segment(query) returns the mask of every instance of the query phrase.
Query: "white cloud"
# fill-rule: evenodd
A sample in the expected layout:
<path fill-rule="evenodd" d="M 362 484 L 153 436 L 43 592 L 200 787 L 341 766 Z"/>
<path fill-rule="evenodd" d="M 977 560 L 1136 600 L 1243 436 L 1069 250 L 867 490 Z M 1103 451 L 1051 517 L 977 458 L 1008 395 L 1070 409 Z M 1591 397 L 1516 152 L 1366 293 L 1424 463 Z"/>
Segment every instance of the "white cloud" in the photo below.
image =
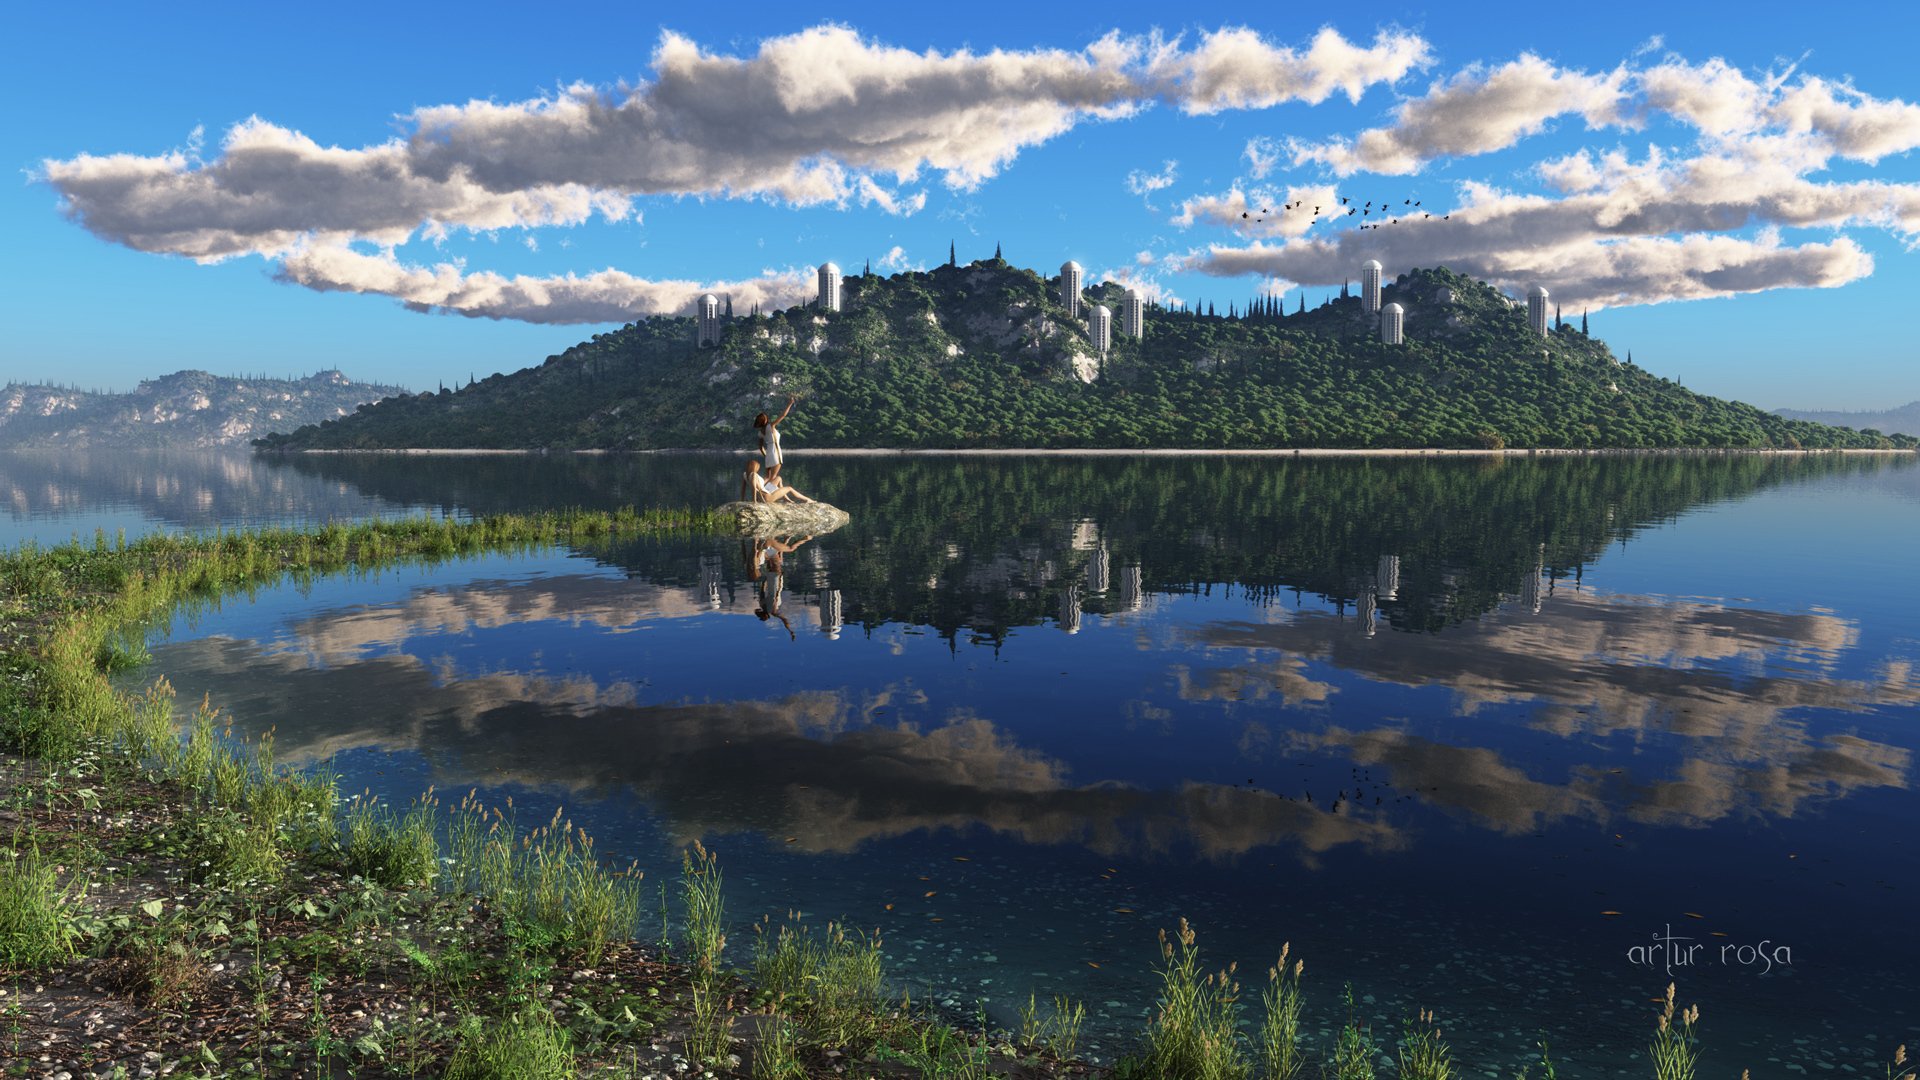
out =
<path fill-rule="evenodd" d="M 253 117 L 231 128 L 213 160 L 202 161 L 198 131 L 185 149 L 155 156 L 86 154 L 44 162 L 39 175 L 59 193 L 65 212 L 99 237 L 137 249 L 212 261 L 250 254 L 285 260 L 282 277 L 332 288 L 320 265 L 360 265 L 343 283 L 371 275 L 410 295 L 444 273 L 371 267 L 338 254 L 361 242 L 391 249 L 416 237 L 441 242 L 452 232 L 581 224 L 596 215 L 616 221 L 635 213 L 634 199 L 662 195 L 759 199 L 797 206 L 861 206 L 904 217 L 926 207 L 927 192 L 905 190 L 930 171 L 952 190 L 967 191 L 996 175 L 1021 153 L 1090 120 L 1120 119 L 1161 100 L 1196 113 L 1323 99 L 1337 90 L 1355 99 L 1374 83 L 1391 82 L 1426 60 L 1428 45 L 1410 32 L 1384 31 L 1365 47 L 1323 28 L 1303 51 L 1272 43 L 1246 28 L 1206 33 L 1192 50 L 1159 37 L 1110 33 L 1081 49 L 915 51 L 874 42 L 845 26 L 825 25 L 760 41 L 751 55 L 723 55 L 666 31 L 652 54 L 652 81 L 612 90 L 579 83 L 529 101 L 472 101 L 420 108 L 405 117 L 405 136 L 358 148 L 323 146 L 296 130 Z M 584 311 L 590 282 L 610 283 L 605 272 L 478 304 L 458 299 L 478 291 L 505 297 L 524 280 L 476 274 L 431 307 L 529 311 L 542 294 Z M 1172 182 L 1171 162 L 1166 172 L 1138 176 L 1143 196 Z M 631 277 L 610 292 L 645 292 Z"/>
<path fill-rule="evenodd" d="M 1624 67 L 1602 75 L 1563 70 L 1532 53 L 1489 71 L 1469 67 L 1449 81 L 1436 82 L 1425 96 L 1406 101 L 1396 109 L 1393 125 L 1367 130 L 1352 139 L 1337 139 L 1317 144 L 1295 143 L 1290 147 L 1295 165 L 1318 162 L 1344 177 L 1362 171 L 1390 175 L 1408 175 L 1436 157 L 1473 155 L 1503 149 L 1543 129 L 1550 120 L 1566 114 L 1582 114 L 1590 128 L 1617 122 L 1628 73 Z"/>
<path fill-rule="evenodd" d="M 1245 191 L 1236 185 L 1224 194 L 1195 196 L 1183 201 L 1180 212 L 1171 221 L 1187 228 L 1196 224 L 1222 225 L 1248 236 L 1280 237 L 1306 235 L 1315 225 L 1327 225 L 1344 213 L 1337 191 L 1331 185 L 1293 185 L 1280 192 L 1261 187 Z"/>
<path fill-rule="evenodd" d="M 1274 139 L 1264 136 L 1256 136 L 1246 143 L 1242 156 L 1248 163 L 1248 173 L 1254 179 L 1264 178 L 1278 165 L 1285 155 L 1282 145 Z"/>
<path fill-rule="evenodd" d="M 244 254 L 278 255 L 308 236 L 350 236 L 384 244 L 402 243 L 424 225 L 477 229 L 580 224 L 596 212 L 615 221 L 629 214 L 628 200 L 577 184 L 541 184 L 504 192 L 490 191 L 464 175 L 434 181 L 412 171 L 407 145 L 396 140 L 360 151 L 323 147 L 302 134 L 253 118 L 233 127 L 223 142 L 218 159 L 203 165 L 182 151 L 154 157 L 82 154 L 70 160 L 45 162 L 43 176 L 62 194 L 67 212 L 99 236 L 142 251 L 171 253 L 208 261 Z"/>
<path fill-rule="evenodd" d="M 1092 282 L 1111 281 L 1136 291 L 1150 304 L 1169 306 L 1180 303 L 1180 297 L 1161 281 L 1151 265 L 1136 263 L 1132 265 L 1124 265 L 1094 272 L 1089 276 Z M 1119 313 L 1116 308 L 1116 321 Z"/>
<path fill-rule="evenodd" d="M 1671 56 L 1638 71 L 1623 67 L 1602 75 L 1560 70 L 1535 56 L 1487 70 L 1469 69 L 1396 108 L 1392 125 L 1312 146 L 1291 145 L 1297 163 L 1317 162 L 1337 173 L 1414 173 L 1436 158 L 1504 150 L 1559 116 L 1579 115 L 1592 128 L 1636 129 L 1663 115 L 1694 129 L 1694 145 L 1676 153 L 1651 145 L 1637 160 L 1624 149 L 1581 148 L 1537 163 L 1532 170 L 1551 194 L 1510 194 L 1471 180 L 1460 182 L 1450 221 L 1404 215 L 1398 223 L 1325 235 L 1245 212 L 1266 193 L 1239 189 L 1187 199 L 1175 223 L 1223 225 L 1256 242 L 1244 247 L 1218 245 L 1186 259 L 1185 267 L 1213 274 L 1277 276 L 1314 285 L 1343 281 L 1368 257 L 1396 268 L 1445 265 L 1515 290 L 1537 282 L 1584 306 L 1651 303 L 1790 287 L 1833 287 L 1872 273 L 1873 260 L 1853 236 L 1840 235 L 1800 244 L 1782 238 L 1785 229 L 1881 229 L 1920 246 L 1920 184 L 1811 178 L 1838 157 L 1870 163 L 1920 146 L 1920 107 L 1786 70 L 1753 77 L 1718 59 L 1696 64 Z M 1423 209 L 1439 214 L 1442 200 L 1428 193 Z"/>
<path fill-rule="evenodd" d="M 1329 284 L 1350 278 L 1358 263 L 1372 257 L 1395 269 L 1444 265 L 1516 290 L 1537 282 L 1586 307 L 1649 303 L 1788 287 L 1842 285 L 1872 272 L 1872 258 L 1849 236 L 1795 246 L 1781 241 L 1779 228 L 1879 227 L 1910 237 L 1920 235 L 1920 186 L 1869 181 L 1821 184 L 1797 176 L 1794 166 L 1750 157 L 1709 155 L 1670 163 L 1656 157 L 1636 164 L 1614 154 L 1597 162 L 1577 155 L 1546 171 L 1579 191 L 1563 198 L 1509 193 L 1466 183 L 1450 220 L 1406 218 L 1398 226 L 1236 248 L 1219 244 L 1185 261 L 1186 268 L 1213 274 L 1278 276 L 1309 284 Z M 1763 231 L 1750 237 L 1724 234 L 1755 228 Z"/>
<path fill-rule="evenodd" d="M 738 308 L 758 303 L 764 309 L 785 308 L 812 298 L 815 281 L 812 269 L 765 273 L 761 278 L 732 282 L 700 282 L 681 280 L 646 280 L 611 268 L 589 274 L 542 277 L 510 276 L 489 272 L 466 273 L 458 264 L 444 263 L 431 267 L 404 264 L 391 253 L 366 254 L 339 244 L 315 244 L 298 246 L 281 260 L 278 276 L 283 280 L 317 290 L 374 294 L 392 297 L 417 310 L 548 324 L 625 322 L 657 314 L 689 314 L 702 293 L 729 295 Z"/>
<path fill-rule="evenodd" d="M 898 272 L 907 269 L 910 263 L 904 248 L 897 245 L 890 248 L 888 252 L 879 259 L 877 265 L 884 270 Z"/>
<path fill-rule="evenodd" d="M 1148 208 L 1152 209 L 1151 195 L 1172 185 L 1176 181 L 1178 162 L 1174 160 L 1166 160 L 1159 172 L 1153 173 L 1138 169 L 1129 172 L 1125 180 L 1125 186 L 1129 192 L 1142 197 Z"/>
<path fill-rule="evenodd" d="M 1197 48 L 1181 50 L 1180 39 L 1155 43 L 1147 73 L 1161 85 L 1161 93 L 1192 114 L 1211 114 L 1227 110 L 1267 108 L 1290 100 L 1318 104 L 1337 91 L 1356 102 L 1371 85 L 1394 82 L 1431 62 L 1431 46 L 1417 34 L 1393 29 L 1378 31 L 1371 46 L 1355 45 L 1331 27 L 1322 27 L 1304 52 L 1271 43 L 1254 31 L 1240 26 L 1203 34 Z"/>

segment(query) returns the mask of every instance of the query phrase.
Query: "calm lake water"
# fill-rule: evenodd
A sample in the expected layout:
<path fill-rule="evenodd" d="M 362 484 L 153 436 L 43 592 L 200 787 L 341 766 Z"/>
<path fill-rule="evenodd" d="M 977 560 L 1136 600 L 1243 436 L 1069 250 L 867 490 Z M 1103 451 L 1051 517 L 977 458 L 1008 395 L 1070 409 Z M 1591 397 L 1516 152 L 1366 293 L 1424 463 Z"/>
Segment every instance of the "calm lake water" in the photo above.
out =
<path fill-rule="evenodd" d="M 1877 1071 L 1898 1043 L 1920 1046 L 1914 752 L 1920 741 L 1919 468 L 1911 457 L 1328 460 L 1286 458 L 793 458 L 788 479 L 851 512 L 852 524 L 770 561 L 733 538 L 649 539 L 286 585 L 178 617 L 152 631 L 154 664 L 190 703 L 209 693 L 245 733 L 275 729 L 281 755 L 331 761 L 347 787 L 403 802 L 427 788 L 513 800 L 529 821 L 563 806 L 611 854 L 672 881 L 681 846 L 698 837 L 720 852 L 741 963 L 751 921 L 790 910 L 882 928 L 896 982 L 957 1012 L 1009 1020 L 1030 991 L 1085 999 L 1097 1056 L 1124 1049 L 1154 999 L 1155 930 L 1189 917 L 1211 962 L 1237 961 L 1251 996 L 1284 941 L 1302 958 L 1315 1032 L 1334 1024 L 1344 983 L 1383 1037 L 1419 1007 L 1435 1008 L 1470 1075 L 1512 1072 L 1544 1034 L 1568 1076 L 1635 1074 L 1667 981 L 1701 1008 L 1705 1074 Z M 717 457 L 468 458 L 0 455 L 0 541 L 428 512 L 459 516 L 565 505 L 704 505 L 730 497 L 732 464 Z"/>

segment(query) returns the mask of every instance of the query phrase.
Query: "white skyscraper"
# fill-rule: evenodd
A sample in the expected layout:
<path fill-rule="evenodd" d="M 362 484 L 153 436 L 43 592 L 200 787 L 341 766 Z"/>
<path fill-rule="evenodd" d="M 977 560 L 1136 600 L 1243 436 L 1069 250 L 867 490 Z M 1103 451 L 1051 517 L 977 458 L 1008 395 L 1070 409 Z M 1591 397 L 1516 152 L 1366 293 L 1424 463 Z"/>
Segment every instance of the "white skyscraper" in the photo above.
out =
<path fill-rule="evenodd" d="M 1381 310 L 1381 297 L 1383 273 L 1382 265 L 1377 260 L 1369 260 L 1361 266 L 1362 298 L 1363 312 L 1369 316 L 1376 316 Z"/>
<path fill-rule="evenodd" d="M 710 293 L 703 296 L 699 302 L 697 316 L 697 347 L 719 344 L 721 339 L 720 302 L 717 297 Z"/>
<path fill-rule="evenodd" d="M 1084 275 L 1083 267 L 1075 261 L 1068 261 L 1061 266 L 1060 302 L 1067 310 L 1069 317 L 1079 317 Z"/>
<path fill-rule="evenodd" d="M 1090 328 L 1092 343 L 1096 350 L 1103 356 L 1110 350 L 1112 338 L 1112 312 L 1104 305 L 1096 305 L 1092 312 Z"/>
<path fill-rule="evenodd" d="M 1385 344 L 1398 345 L 1403 343 L 1404 312 L 1400 304 L 1392 303 L 1382 308 L 1380 318 L 1380 340 Z"/>
<path fill-rule="evenodd" d="M 818 306 L 821 311 L 838 312 L 841 308 L 842 286 L 842 275 L 837 265 L 830 261 L 821 265 L 818 270 Z"/>
<path fill-rule="evenodd" d="M 1536 285 L 1529 289 L 1527 296 L 1528 324 L 1532 331 L 1543 336 L 1548 333 L 1548 290 L 1541 286 Z"/>
<path fill-rule="evenodd" d="M 1145 321 L 1145 300 L 1136 290 L 1128 289 L 1124 295 L 1122 331 L 1128 336 L 1137 339 L 1143 337 Z"/>

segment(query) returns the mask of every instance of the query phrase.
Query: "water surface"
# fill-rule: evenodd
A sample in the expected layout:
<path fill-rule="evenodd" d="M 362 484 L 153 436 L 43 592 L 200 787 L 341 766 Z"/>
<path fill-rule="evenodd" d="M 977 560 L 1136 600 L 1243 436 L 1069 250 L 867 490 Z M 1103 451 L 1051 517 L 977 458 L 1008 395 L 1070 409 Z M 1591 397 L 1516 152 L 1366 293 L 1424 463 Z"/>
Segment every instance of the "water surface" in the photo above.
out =
<path fill-rule="evenodd" d="M 1920 736 L 1920 625 L 1907 543 L 1920 527 L 1920 473 L 1911 458 L 1679 456 L 1469 460 L 795 458 L 792 482 L 850 511 L 853 524 L 773 559 L 731 538 L 660 538 L 287 585 L 179 617 L 154 632 L 155 663 L 191 702 L 208 692 L 249 732 L 275 728 L 281 754 L 331 760 L 349 784 L 404 801 L 429 785 L 513 800 L 539 819 L 561 805 L 611 852 L 670 878 L 680 846 L 698 837 L 720 852 L 737 922 L 793 909 L 882 928 L 895 976 L 952 1009 L 1007 1018 L 1031 991 L 1086 999 L 1099 1054 L 1122 1046 L 1151 1004 L 1155 930 L 1190 917 L 1209 956 L 1257 978 L 1285 941 L 1305 960 L 1313 1023 L 1329 1026 L 1347 981 L 1383 1036 L 1418 1007 L 1434 1007 L 1464 1060 L 1506 1076 L 1544 1032 L 1575 1074 L 1634 1073 L 1666 982 L 1699 1004 L 1711 1071 L 1869 1068 L 1916 1028 L 1912 755 Z M 220 523 L 423 510 L 460 515 L 561 505 L 698 504 L 725 498 L 731 471 L 715 457 L 483 458 L 308 457 L 285 461 L 219 458 L 225 488 L 148 461 L 143 484 L 244 492 Z M 206 526 L 168 501 L 87 493 L 115 465 L 0 477 L 80 509 L 32 526 L 90 533 L 89 513 L 145 515 L 146 527 Z M 1692 964 L 1643 963 L 1656 935 L 1671 935 Z"/>

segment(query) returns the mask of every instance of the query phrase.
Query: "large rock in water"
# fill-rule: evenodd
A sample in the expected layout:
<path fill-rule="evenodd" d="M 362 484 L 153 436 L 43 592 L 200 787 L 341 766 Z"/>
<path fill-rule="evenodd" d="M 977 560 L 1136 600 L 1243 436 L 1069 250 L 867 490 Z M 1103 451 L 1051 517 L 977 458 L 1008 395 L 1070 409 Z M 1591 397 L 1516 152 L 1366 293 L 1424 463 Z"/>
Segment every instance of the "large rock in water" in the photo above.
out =
<path fill-rule="evenodd" d="M 717 511 L 724 517 L 730 517 L 739 533 L 758 537 L 799 534 L 823 535 L 844 526 L 850 519 L 847 513 L 823 502 L 803 503 L 785 501 L 772 504 L 745 502 L 732 502 L 722 505 Z"/>

